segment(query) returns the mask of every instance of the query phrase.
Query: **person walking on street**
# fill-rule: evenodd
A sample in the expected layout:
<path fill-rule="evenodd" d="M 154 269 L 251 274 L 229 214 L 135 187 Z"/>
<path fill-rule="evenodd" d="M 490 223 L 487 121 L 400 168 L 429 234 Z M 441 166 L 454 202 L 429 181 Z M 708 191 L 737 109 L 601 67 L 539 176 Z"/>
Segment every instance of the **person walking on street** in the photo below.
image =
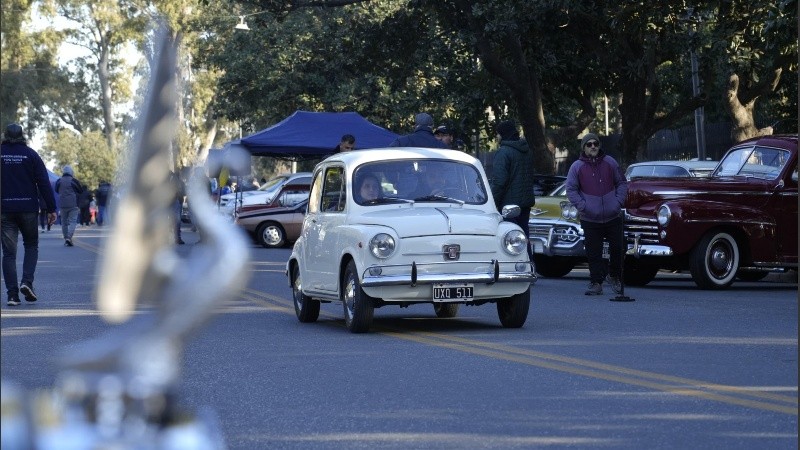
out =
<path fill-rule="evenodd" d="M 581 157 L 570 166 L 566 182 L 566 191 L 568 199 L 578 209 L 581 225 L 585 234 L 585 247 L 590 273 L 590 284 L 585 295 L 603 295 L 602 283 L 607 278 L 615 293 L 622 294 L 622 231 L 623 224 L 621 213 L 627 194 L 627 181 L 620 167 L 615 159 L 604 153 L 598 135 L 588 132 L 581 140 Z M 608 240 L 610 260 L 607 265 L 603 257 L 603 239 Z"/>
<path fill-rule="evenodd" d="M 521 138 L 515 121 L 507 120 L 499 123 L 495 129 L 501 142 L 493 160 L 492 177 L 490 185 L 496 208 L 501 211 L 503 206 L 513 204 L 520 207 L 520 214 L 516 217 L 508 220 L 517 224 L 529 239 L 529 218 L 531 209 L 535 202 L 535 197 L 533 187 L 534 178 L 533 173 L 533 155 L 525 139 Z M 530 245 L 527 246 L 529 259 L 533 260 Z"/>
<path fill-rule="evenodd" d="M 39 195 L 39 224 L 41 228 L 41 232 L 50 231 L 51 225 L 52 225 L 49 221 L 49 216 L 47 208 L 46 203 L 41 193 Z"/>
<path fill-rule="evenodd" d="M 20 306 L 19 293 L 23 294 L 29 303 L 38 299 L 33 288 L 35 270 L 38 260 L 38 250 L 39 234 L 37 230 L 37 220 L 40 208 L 39 199 L 41 195 L 47 215 L 48 226 L 56 220 L 56 203 L 45 165 L 39 155 L 27 145 L 20 125 L 13 123 L 7 126 L 0 149 L 2 160 L 0 167 L 0 187 L 1 191 L 0 216 L 2 235 L 2 272 L 8 296 L 8 306 Z M 17 265 L 16 261 L 18 238 L 22 234 L 24 251 L 22 278 L 18 286 Z"/>
<path fill-rule="evenodd" d="M 447 148 L 445 144 L 433 136 L 433 119 L 428 113 L 420 113 L 415 116 L 415 128 L 412 133 L 395 139 L 390 145 L 390 147 L 413 147 L 436 148 Z"/>
<path fill-rule="evenodd" d="M 110 183 L 104 180 L 101 180 L 95 194 L 97 209 L 96 223 L 98 226 L 102 226 L 106 223 L 107 207 L 111 192 L 111 187 Z"/>
<path fill-rule="evenodd" d="M 93 195 L 91 191 L 86 185 L 81 185 L 82 190 L 78 197 L 78 205 L 80 210 L 79 217 L 79 221 L 80 225 L 85 226 L 89 226 L 91 223 L 91 204 L 93 200 Z"/>
<path fill-rule="evenodd" d="M 74 173 L 71 165 L 65 165 L 62 170 L 63 175 L 60 179 L 56 181 L 55 190 L 59 197 L 59 201 L 62 225 L 62 232 L 65 242 L 65 246 L 72 247 L 73 243 L 72 239 L 76 228 L 80 210 L 78 201 L 79 197 L 83 190 L 82 185 L 78 180 L 74 178 Z"/>

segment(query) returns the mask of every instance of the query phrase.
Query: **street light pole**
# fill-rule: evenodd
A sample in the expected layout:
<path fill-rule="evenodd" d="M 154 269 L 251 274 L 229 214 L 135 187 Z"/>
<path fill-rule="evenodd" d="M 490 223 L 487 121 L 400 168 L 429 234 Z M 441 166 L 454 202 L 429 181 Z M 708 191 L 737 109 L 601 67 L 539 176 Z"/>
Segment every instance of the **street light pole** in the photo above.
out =
<path fill-rule="evenodd" d="M 696 24 L 700 20 L 693 16 L 693 8 L 688 8 L 687 15 L 687 20 L 690 21 L 692 29 L 690 33 L 691 40 L 690 55 L 691 65 L 692 87 L 693 96 L 697 97 L 700 93 L 699 67 L 698 66 L 697 54 L 695 50 L 696 42 L 696 33 L 697 35 Z M 697 155 L 698 160 L 702 161 L 706 159 L 706 148 L 704 124 L 704 107 L 701 106 L 695 109 L 695 128 Z"/>

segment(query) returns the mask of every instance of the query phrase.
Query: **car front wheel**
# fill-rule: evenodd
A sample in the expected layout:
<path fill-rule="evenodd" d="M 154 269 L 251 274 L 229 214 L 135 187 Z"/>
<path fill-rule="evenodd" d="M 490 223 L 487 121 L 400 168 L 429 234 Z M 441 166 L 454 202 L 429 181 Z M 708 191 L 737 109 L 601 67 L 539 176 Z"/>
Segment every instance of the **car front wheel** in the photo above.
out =
<path fill-rule="evenodd" d="M 292 271 L 292 290 L 294 307 L 298 320 L 302 323 L 306 323 L 315 322 L 318 318 L 320 311 L 320 303 L 318 300 L 314 300 L 302 292 L 302 282 L 299 267 L 294 267 Z"/>
<path fill-rule="evenodd" d="M 641 263 L 637 258 L 629 257 L 625 259 L 623 278 L 625 285 L 632 286 L 644 286 L 651 282 L 656 276 L 659 270 L 658 266 Z"/>
<path fill-rule="evenodd" d="M 536 272 L 540 275 L 547 278 L 559 278 L 563 277 L 572 271 L 575 266 L 575 260 L 566 257 L 554 256 L 534 255 L 534 260 Z"/>
<path fill-rule="evenodd" d="M 345 270 L 342 283 L 343 289 L 342 296 L 345 321 L 346 326 L 352 333 L 363 333 L 369 331 L 372 322 L 374 311 L 374 307 L 373 298 L 364 293 L 360 283 L 355 263 L 350 261 Z"/>
<path fill-rule="evenodd" d="M 510 328 L 519 328 L 523 326 L 526 321 L 528 314 L 530 302 L 530 286 L 524 292 L 505 299 L 497 300 L 497 306 L 498 316 L 503 327 Z"/>
<path fill-rule="evenodd" d="M 692 251 L 690 258 L 690 272 L 695 283 L 702 289 L 721 289 L 729 287 L 733 282 L 736 276 L 740 262 L 740 255 L 737 242 L 729 233 L 713 231 L 704 236 Z"/>

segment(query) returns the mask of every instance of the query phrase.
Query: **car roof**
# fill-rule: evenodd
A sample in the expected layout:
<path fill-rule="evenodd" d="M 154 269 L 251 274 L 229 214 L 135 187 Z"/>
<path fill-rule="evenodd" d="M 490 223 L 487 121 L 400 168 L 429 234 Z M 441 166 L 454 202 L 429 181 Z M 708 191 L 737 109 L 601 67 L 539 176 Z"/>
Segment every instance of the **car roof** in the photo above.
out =
<path fill-rule="evenodd" d="M 683 167 L 689 169 L 715 168 L 719 161 L 665 161 L 651 161 L 634 163 L 628 166 L 629 170 L 632 167 L 647 166 L 649 165 L 654 166 L 674 166 Z"/>
<path fill-rule="evenodd" d="M 473 164 L 480 163 L 477 159 L 470 155 L 459 150 L 425 148 L 413 147 L 392 147 L 390 148 L 379 148 L 355 150 L 335 154 L 323 160 L 320 164 L 338 161 L 342 162 L 349 167 L 359 166 L 363 163 L 385 160 L 410 159 L 448 159 Z"/>
<path fill-rule="evenodd" d="M 627 178 L 631 177 L 634 171 L 639 172 L 643 169 L 661 167 L 675 167 L 684 169 L 689 176 L 702 176 L 711 174 L 718 164 L 718 161 L 665 161 L 653 161 L 634 163 L 628 166 L 625 172 Z M 651 176 L 669 176 L 667 177 L 677 176 L 677 174 L 672 174 L 668 175 L 662 174 L 653 174 L 647 175 L 639 174 L 634 177 Z"/>

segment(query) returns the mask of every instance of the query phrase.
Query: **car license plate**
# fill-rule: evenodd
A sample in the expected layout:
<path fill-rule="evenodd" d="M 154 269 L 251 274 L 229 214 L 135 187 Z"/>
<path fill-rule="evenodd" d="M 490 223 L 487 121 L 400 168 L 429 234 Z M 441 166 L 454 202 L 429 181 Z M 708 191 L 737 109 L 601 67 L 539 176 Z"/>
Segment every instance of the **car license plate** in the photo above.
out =
<path fill-rule="evenodd" d="M 448 284 L 440 283 L 433 285 L 433 302 L 448 302 L 469 301 L 473 301 L 473 284 Z"/>
<path fill-rule="evenodd" d="M 544 246 L 542 242 L 537 240 L 533 240 L 535 241 L 532 241 L 533 253 L 539 254 L 543 254 L 544 252 Z"/>

